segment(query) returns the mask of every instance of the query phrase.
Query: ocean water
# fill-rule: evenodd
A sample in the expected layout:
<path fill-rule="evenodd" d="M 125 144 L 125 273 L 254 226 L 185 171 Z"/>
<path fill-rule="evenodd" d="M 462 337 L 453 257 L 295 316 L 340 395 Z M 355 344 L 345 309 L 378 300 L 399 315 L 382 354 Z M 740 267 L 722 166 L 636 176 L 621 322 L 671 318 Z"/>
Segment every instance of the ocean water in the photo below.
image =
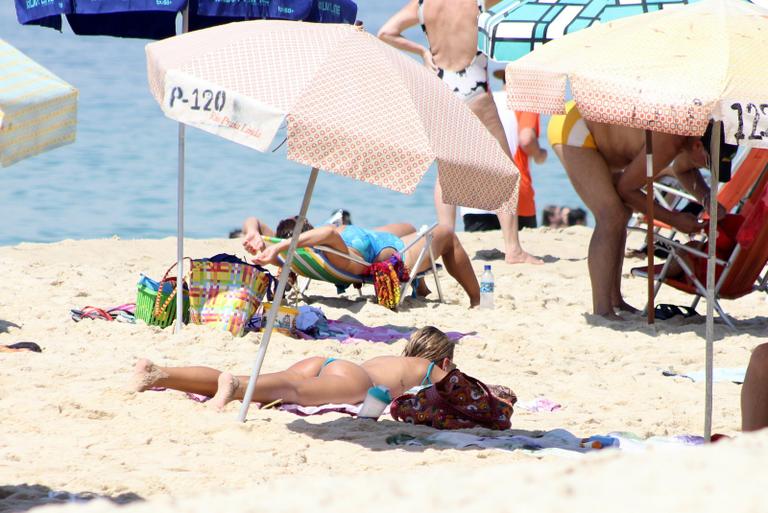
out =
<path fill-rule="evenodd" d="M 148 91 L 144 47 L 147 41 L 101 37 L 76 37 L 65 24 L 63 33 L 40 27 L 18 25 L 12 1 L 0 1 L 0 36 L 80 90 L 77 141 L 0 170 L 0 246 L 26 241 L 37 242 L 117 236 L 124 238 L 156 238 L 176 235 L 177 123 L 165 117 Z M 270 223 L 297 212 L 310 170 L 285 158 L 284 148 L 274 153 L 263 154 L 195 129 L 186 129 L 185 236 L 190 237 L 222 237 L 238 226 L 247 215 L 255 215 Z M 435 176 L 434 165 L 413 195 L 404 195 L 324 172 L 319 175 L 308 218 L 319 223 L 338 207 L 349 209 L 355 222 L 368 227 L 396 221 L 408 221 L 418 225 L 435 221 L 432 193 Z M 575 206 L 582 205 L 552 151 L 544 166 L 531 163 L 538 211 L 548 204 Z M 359 18 L 365 22 L 366 29 L 375 33 L 391 14 L 405 4 L 405 0 L 359 0 Z M 423 42 L 421 31 L 414 27 L 406 35 Z"/>

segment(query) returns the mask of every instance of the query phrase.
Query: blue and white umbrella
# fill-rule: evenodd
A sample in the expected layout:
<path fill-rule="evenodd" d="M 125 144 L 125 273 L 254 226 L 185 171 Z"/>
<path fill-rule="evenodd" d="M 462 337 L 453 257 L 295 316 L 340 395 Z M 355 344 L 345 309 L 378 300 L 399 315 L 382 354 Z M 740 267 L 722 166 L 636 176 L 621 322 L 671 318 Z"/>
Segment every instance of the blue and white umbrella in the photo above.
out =
<path fill-rule="evenodd" d="M 678 7 L 698 0 L 505 0 L 480 15 L 478 22 L 478 49 L 494 60 L 501 62 L 511 62 L 527 54 L 542 44 L 598 23 L 610 21 L 625 17 Z M 768 7 L 768 0 L 752 0 L 755 4 Z"/>

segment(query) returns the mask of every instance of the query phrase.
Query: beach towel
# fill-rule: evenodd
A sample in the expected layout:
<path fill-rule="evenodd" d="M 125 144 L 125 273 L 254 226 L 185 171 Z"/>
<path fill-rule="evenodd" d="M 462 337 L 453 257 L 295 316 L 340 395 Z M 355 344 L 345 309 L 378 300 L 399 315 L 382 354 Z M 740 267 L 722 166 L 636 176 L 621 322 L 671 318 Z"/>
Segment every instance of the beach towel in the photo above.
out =
<path fill-rule="evenodd" d="M 364 342 L 379 342 L 390 343 L 403 339 L 408 339 L 415 329 L 407 330 L 396 329 L 386 326 L 379 326 L 369 327 L 354 319 L 348 320 L 328 320 L 320 308 L 309 306 L 300 306 L 296 321 L 297 334 L 300 338 L 309 340 L 334 338 L 345 344 Z M 455 342 L 464 337 L 475 334 L 477 332 L 466 332 L 448 331 L 445 335 Z"/>
<path fill-rule="evenodd" d="M 632 433 L 622 432 L 613 432 L 602 435 L 594 435 L 587 437 L 579 437 L 564 429 L 556 429 L 544 432 L 534 432 L 527 434 L 509 434 L 493 436 L 482 436 L 459 432 L 439 432 L 425 436 L 415 436 L 405 433 L 390 436 L 385 441 L 390 445 L 421 446 L 431 446 L 443 448 L 455 448 L 459 449 L 470 448 L 509 450 L 521 450 L 554 453 L 564 455 L 585 453 L 609 448 L 635 452 L 641 452 L 653 447 L 686 447 L 703 445 L 704 441 L 703 437 L 693 435 L 655 436 L 643 439 Z"/>
<path fill-rule="evenodd" d="M 746 372 L 746 368 L 715 368 L 713 371 L 713 382 L 732 382 L 738 384 L 743 384 Z M 698 371 L 683 373 L 679 373 L 670 370 L 666 370 L 661 372 L 665 376 L 676 376 L 688 378 L 695 382 L 705 381 L 705 371 Z"/>

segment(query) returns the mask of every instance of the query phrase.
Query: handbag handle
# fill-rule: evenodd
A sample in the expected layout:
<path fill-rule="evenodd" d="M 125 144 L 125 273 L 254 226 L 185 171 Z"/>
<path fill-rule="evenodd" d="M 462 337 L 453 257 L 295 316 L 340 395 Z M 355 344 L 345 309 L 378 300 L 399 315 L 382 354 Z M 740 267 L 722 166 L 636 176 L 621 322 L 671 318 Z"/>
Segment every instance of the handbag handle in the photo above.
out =
<path fill-rule="evenodd" d="M 153 314 L 156 318 L 165 313 L 166 309 L 177 293 L 178 287 L 177 278 L 173 277 L 169 278 L 168 276 L 172 270 L 176 267 L 177 262 L 174 262 L 168 269 L 159 283 L 153 310 Z M 167 281 L 169 283 L 174 282 L 174 288 L 161 306 L 160 301 L 164 285 Z M 181 264 L 183 264 L 183 260 L 190 260 L 191 263 L 191 257 L 184 257 Z"/>
<path fill-rule="evenodd" d="M 438 385 L 455 373 L 458 373 L 468 381 L 477 385 L 490 397 L 489 404 L 491 410 L 491 414 L 494 418 L 498 416 L 498 406 L 497 401 L 487 386 L 483 382 L 456 369 L 454 369 L 445 376 L 442 380 L 426 390 L 426 396 L 439 405 L 462 415 L 468 418 L 479 425 L 486 427 L 488 426 L 488 420 L 473 413 L 465 411 L 452 404 L 444 398 L 442 394 L 438 389 Z"/>

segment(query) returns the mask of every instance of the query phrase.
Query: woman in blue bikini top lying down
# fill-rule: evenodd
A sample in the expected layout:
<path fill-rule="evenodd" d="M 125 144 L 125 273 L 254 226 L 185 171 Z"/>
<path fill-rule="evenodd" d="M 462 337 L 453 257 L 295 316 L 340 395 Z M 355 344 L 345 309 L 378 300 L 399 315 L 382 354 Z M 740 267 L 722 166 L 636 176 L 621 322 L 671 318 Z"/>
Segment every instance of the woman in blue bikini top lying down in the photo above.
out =
<path fill-rule="evenodd" d="M 400 253 L 402 260 L 412 273 L 418 273 L 427 270 L 431 264 L 429 256 L 423 260 L 418 269 L 413 268 L 426 240 L 421 239 L 402 255 L 405 246 L 418 237 L 415 227 L 407 223 L 390 224 L 370 230 L 354 225 L 333 226 L 329 225 L 313 228 L 305 224 L 305 229 L 298 239 L 298 247 L 323 245 L 344 253 L 361 258 L 370 263 L 385 261 L 396 253 Z M 436 258 L 442 257 L 446 270 L 462 287 L 468 295 L 471 309 L 479 304 L 479 285 L 467 254 L 453 230 L 447 226 L 439 225 L 433 230 L 432 250 Z M 288 218 L 279 223 L 283 228 L 277 236 L 285 239 L 279 243 L 267 246 L 261 238 L 261 230 L 255 233 L 245 230 L 245 248 L 254 255 L 253 262 L 262 265 L 270 264 L 279 265 L 278 255 L 288 249 L 296 218 Z M 353 274 L 364 274 L 367 270 L 364 265 L 333 254 L 329 253 L 325 256 L 336 267 Z"/>
<path fill-rule="evenodd" d="M 312 357 L 299 361 L 283 371 L 259 375 L 255 386 L 253 401 L 265 404 L 276 400 L 306 406 L 314 406 L 331 403 L 357 404 L 363 401 L 369 388 L 376 385 L 386 385 L 394 398 L 414 386 L 431 384 L 440 380 L 456 366 L 452 363 L 455 343 L 437 328 L 427 326 L 414 332 L 401 356 L 379 356 L 358 364 L 340 359 L 320 357 Z M 212 405 L 220 410 L 231 401 L 243 399 L 249 380 L 249 376 L 237 376 L 206 367 L 161 367 L 144 358 L 135 365 L 133 386 L 138 393 L 154 387 L 163 387 L 187 392 L 212 396 Z"/>

